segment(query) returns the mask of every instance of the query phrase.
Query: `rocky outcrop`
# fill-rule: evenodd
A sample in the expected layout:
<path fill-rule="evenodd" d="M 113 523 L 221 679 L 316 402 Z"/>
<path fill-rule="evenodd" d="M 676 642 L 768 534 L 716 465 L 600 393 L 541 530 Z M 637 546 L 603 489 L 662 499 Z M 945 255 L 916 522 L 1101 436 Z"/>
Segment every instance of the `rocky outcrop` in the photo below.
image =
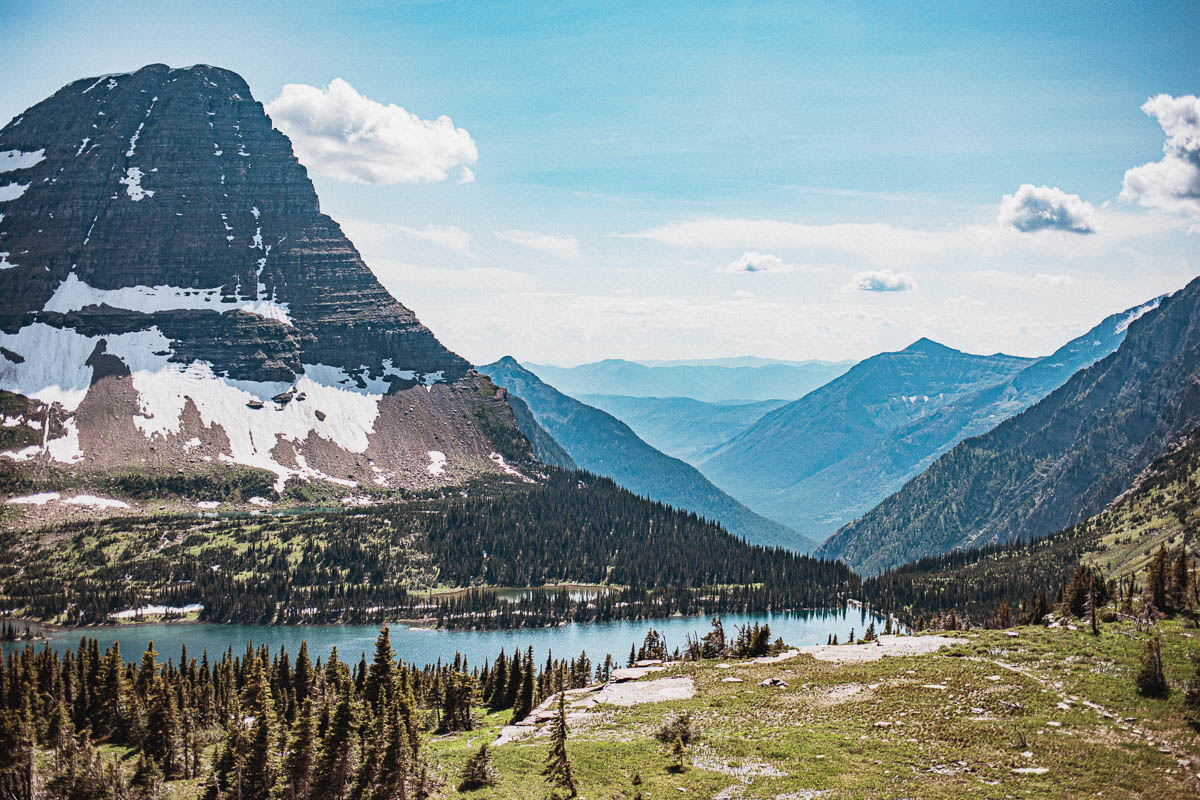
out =
<path fill-rule="evenodd" d="M 499 470 L 494 452 L 512 464 L 531 458 L 503 394 L 446 347 L 379 283 L 335 221 L 323 214 L 305 170 L 238 74 L 205 65 L 180 70 L 153 64 L 134 73 L 75 81 L 0 129 L 0 388 L 29 397 L 63 416 L 63 436 L 0 454 L 0 464 L 55 462 L 83 470 L 130 465 L 207 469 L 229 462 L 273 471 L 280 489 L 291 478 L 417 487 L 456 481 L 482 470 Z"/>

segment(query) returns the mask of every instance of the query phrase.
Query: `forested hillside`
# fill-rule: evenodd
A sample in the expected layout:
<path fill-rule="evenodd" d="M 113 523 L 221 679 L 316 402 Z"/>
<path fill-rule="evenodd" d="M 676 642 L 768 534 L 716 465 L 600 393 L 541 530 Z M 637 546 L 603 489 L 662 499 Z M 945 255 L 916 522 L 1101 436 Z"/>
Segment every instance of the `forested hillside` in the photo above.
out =
<path fill-rule="evenodd" d="M 1102 583 L 1112 582 L 1111 595 L 1128 596 L 1128 579 L 1133 578 L 1136 592 L 1146 588 L 1151 567 L 1163 548 L 1170 565 L 1182 563 L 1194 570 L 1200 557 L 1200 538 L 1195 533 L 1200 524 L 1200 432 L 1194 431 L 1147 469 L 1134 488 L 1104 512 L 1043 539 L 1030 542 L 1018 541 L 924 558 L 863 581 L 864 598 L 878 607 L 890 609 L 912 621 L 922 617 L 931 618 L 955 610 L 961 620 L 979 624 L 993 623 L 1002 603 L 1008 606 L 1013 622 L 1021 622 L 1060 599 L 1080 565 L 1097 570 Z M 1189 583 L 1194 603 L 1200 607 L 1200 583 Z"/>
<path fill-rule="evenodd" d="M 40 618 L 73 624 L 103 622 L 110 612 L 156 603 L 174 607 L 202 603 L 204 619 L 225 622 L 359 622 L 412 618 L 446 626 L 538 626 L 567 619 L 590 620 L 837 605 L 857 591 L 858 578 L 841 564 L 747 544 L 699 516 L 642 499 L 601 477 L 553 470 L 544 483 L 486 482 L 444 496 L 327 513 L 130 516 L 72 523 L 6 536 L 0 549 L 0 606 Z M 591 602 L 551 593 L 511 602 L 484 590 L 440 598 L 429 591 L 436 587 L 540 586 L 556 582 L 597 584 L 606 589 Z"/>
<path fill-rule="evenodd" d="M 527 405 L 534 419 L 569 455 L 580 468 L 612 479 L 619 485 L 637 494 L 715 520 L 733 533 L 757 544 L 781 546 L 805 552 L 816 546 L 814 542 L 779 523 L 759 515 L 722 491 L 691 465 L 658 451 L 642 440 L 624 423 L 611 415 L 566 395 L 541 380 L 509 356 L 477 369 Z M 528 438 L 538 439 L 537 431 L 522 429 Z"/>

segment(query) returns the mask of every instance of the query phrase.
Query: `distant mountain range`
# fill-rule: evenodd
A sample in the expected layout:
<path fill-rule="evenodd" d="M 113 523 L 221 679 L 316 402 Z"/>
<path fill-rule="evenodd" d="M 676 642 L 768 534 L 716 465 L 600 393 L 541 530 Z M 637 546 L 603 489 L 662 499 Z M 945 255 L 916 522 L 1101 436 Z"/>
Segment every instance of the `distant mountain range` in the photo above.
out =
<path fill-rule="evenodd" d="M 700 468 L 711 479 L 751 507 L 819 540 L 899 487 L 907 473 L 917 471 L 930 453 L 923 449 L 889 453 L 882 447 L 891 433 L 931 415 L 960 398 L 1011 379 L 1034 361 L 1002 354 L 989 356 L 969 355 L 923 338 L 902 351 L 879 354 L 855 365 L 849 372 L 801 398 L 769 413 L 703 461 Z"/>
<path fill-rule="evenodd" d="M 765 414 L 785 404 L 785 400 L 769 400 L 750 403 L 708 403 L 688 398 L 633 397 L 614 395 L 583 395 L 577 399 L 611 414 L 627 424 L 647 443 L 665 453 L 695 465 L 712 451 L 756 422 Z"/>
<path fill-rule="evenodd" d="M 859 571 L 873 573 L 919 557 L 982 544 L 1041 537 L 1095 514 L 1133 484 L 1138 475 L 1174 441 L 1200 424 L 1200 278 L 1174 294 L 1106 321 L 1123 340 L 1115 352 L 1077 373 L 1044 399 L 984 434 L 963 441 L 863 517 L 841 529 L 819 549 L 822 555 L 841 558 Z"/>
<path fill-rule="evenodd" d="M 924 339 L 897 353 L 886 353 L 864 360 L 846 374 L 800 400 L 772 412 L 697 465 L 709 477 L 747 505 L 819 540 L 867 511 L 926 468 L 938 456 L 966 438 L 989 430 L 1005 419 L 1027 408 L 1067 381 L 1072 374 L 1114 351 L 1124 338 L 1129 321 L 1155 305 L 1158 300 L 1113 315 L 1047 357 L 1036 359 L 970 355 Z"/>
<path fill-rule="evenodd" d="M 666 366 L 650 366 L 630 361 L 612 359 L 568 368 L 536 364 L 524 364 L 527 369 L 560 391 L 573 397 L 588 395 L 616 395 L 634 397 L 689 398 L 705 402 L 750 402 L 779 399 L 788 400 L 796 399 L 842 374 L 852 366 L 853 362 L 808 361 L 795 363 L 771 362 L 758 365 L 759 359 L 745 357 L 732 363 L 748 360 L 752 365 L 726 366 L 724 358 L 710 362 L 684 362 Z"/>
<path fill-rule="evenodd" d="M 816 543 L 780 524 L 756 514 L 715 486 L 693 467 L 654 448 L 641 439 L 624 423 L 607 413 L 566 395 L 541 380 L 509 356 L 477 369 L 526 405 L 537 423 L 580 468 L 612 479 L 619 485 L 635 493 L 720 522 L 728 530 L 757 544 L 784 546 L 808 552 Z M 544 443 L 536 431 L 525 430 L 526 436 L 532 440 L 538 455 L 545 460 Z M 517 412 L 518 425 L 527 424 Z"/>

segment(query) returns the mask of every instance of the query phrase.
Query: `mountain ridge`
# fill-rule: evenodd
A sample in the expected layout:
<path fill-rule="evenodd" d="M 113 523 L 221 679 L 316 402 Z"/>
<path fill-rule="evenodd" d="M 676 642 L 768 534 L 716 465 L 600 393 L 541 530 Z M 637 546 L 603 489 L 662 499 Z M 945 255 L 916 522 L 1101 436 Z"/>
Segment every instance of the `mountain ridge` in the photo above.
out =
<path fill-rule="evenodd" d="M 842 558 L 861 571 L 876 572 L 898 563 L 960 547 L 1040 537 L 1069 526 L 1097 512 L 1121 493 L 1172 441 L 1200 424 L 1200 278 L 1172 294 L 1133 309 L 1121 331 L 1124 339 L 1115 351 L 1076 373 L 1046 397 L 987 432 L 961 442 L 861 518 L 844 526 L 819 548 L 822 555 Z"/>
<path fill-rule="evenodd" d="M 560 392 L 523 367 L 513 358 L 506 356 L 496 362 L 476 368 L 526 404 L 536 420 L 582 469 L 610 478 L 629 491 L 720 522 L 729 531 L 755 544 L 786 546 L 798 550 L 811 549 L 815 544 L 784 526 L 759 516 L 713 485 L 694 468 L 682 461 L 663 454 L 644 442 L 624 423 L 612 416 Z"/>

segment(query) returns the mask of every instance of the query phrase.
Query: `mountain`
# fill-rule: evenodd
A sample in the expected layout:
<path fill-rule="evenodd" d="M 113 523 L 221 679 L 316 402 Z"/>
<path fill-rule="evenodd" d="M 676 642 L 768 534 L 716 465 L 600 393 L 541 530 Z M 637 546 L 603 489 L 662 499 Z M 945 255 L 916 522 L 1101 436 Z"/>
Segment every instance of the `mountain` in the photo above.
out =
<path fill-rule="evenodd" d="M 801 396 L 846 372 L 854 362 L 831 362 L 771 363 L 760 366 L 732 366 L 705 364 L 683 364 L 671 366 L 649 366 L 617 358 L 567 368 L 533 363 L 523 366 L 563 393 L 576 397 L 599 394 L 641 397 L 686 397 L 705 402 L 753 402 L 781 398 L 790 400 Z"/>
<path fill-rule="evenodd" d="M 536 421 L 560 444 L 581 469 L 609 478 L 634 493 L 720 522 L 727 530 L 756 544 L 785 546 L 795 550 L 807 551 L 815 544 L 782 525 L 757 515 L 713 485 L 691 466 L 656 450 L 638 437 L 626 424 L 606 413 L 565 395 L 545 383 L 509 356 L 477 369 L 527 405 Z"/>
<path fill-rule="evenodd" d="M 702 366 L 729 367 L 757 367 L 778 365 L 795 366 L 805 366 L 817 363 L 835 363 L 833 362 L 818 362 L 810 360 L 789 360 L 748 356 L 690 359 L 664 360 L 650 360 L 642 359 L 632 362 L 649 367 Z M 855 362 L 849 361 L 844 364 L 849 367 Z"/>
<path fill-rule="evenodd" d="M 711 454 L 699 467 L 712 481 L 759 512 L 819 540 L 893 489 L 890 483 L 926 454 L 881 452 L 880 447 L 890 433 L 980 389 L 1010 380 L 1032 360 L 1005 355 L 982 356 L 963 353 L 923 338 L 902 351 L 880 354 L 857 364 L 844 375 L 797 400 L 771 412 Z"/>
<path fill-rule="evenodd" d="M 519 432 L 503 393 L 448 349 L 379 283 L 335 221 L 323 214 L 306 172 L 240 76 L 203 64 L 182 70 L 154 64 L 134 72 L 75 81 L 5 125 L 0 136 L 0 384 L 21 412 L 4 420 L 7 427 L 31 427 L 40 436 L 0 456 L 26 470 L 197 472 L 220 476 L 235 466 L 268 471 L 281 491 L 289 480 L 400 487 L 441 485 L 484 472 L 504 472 L 507 460 L 527 459 L 530 446 Z"/>
<path fill-rule="evenodd" d="M 961 440 L 984 432 L 1037 402 L 1069 379 L 1071 375 L 1114 351 L 1123 340 L 1130 322 L 1159 304 L 1159 298 L 1111 316 L 1050 355 L 1036 360 L 1010 361 L 1001 356 L 997 370 L 987 366 L 994 357 L 967 356 L 923 340 L 902 353 L 922 352 L 925 368 L 937 371 L 892 372 L 888 366 L 896 360 L 889 354 L 883 363 L 868 358 L 854 371 L 799 402 L 771 426 L 745 432 L 743 442 L 734 442 L 698 466 L 715 482 L 752 507 L 815 538 L 823 538 L 876 505 Z M 780 464 L 771 447 L 806 452 L 823 461 L 793 462 L 792 470 L 772 474 L 759 464 Z M 898 415 L 888 405 L 897 395 L 903 403 Z M 830 448 L 830 430 L 838 433 L 837 446 Z M 941 352 L 945 359 L 923 357 Z M 860 424 L 864 418 L 872 419 L 869 428 Z"/>
<path fill-rule="evenodd" d="M 980 436 L 963 441 L 862 518 L 842 528 L 820 548 L 824 555 L 841 558 L 856 568 L 871 573 L 919 557 L 987 543 L 1039 538 L 1095 514 L 1132 484 L 1137 476 L 1173 441 L 1200 424 L 1200 278 L 1151 308 L 1133 314 L 1117 351 L 1078 373 L 1035 405 Z"/>
<path fill-rule="evenodd" d="M 1200 520 L 1200 430 L 1194 430 L 1179 440 L 1137 477 L 1133 486 L 1100 513 L 1070 527 L 1040 539 L 989 545 L 923 558 L 864 581 L 864 598 L 877 608 L 894 610 L 912 620 L 921 615 L 931 617 L 952 611 L 981 623 L 993 617 L 1003 602 L 1015 612 L 1023 604 L 1027 615 L 1030 596 L 1043 592 L 1052 600 L 1058 587 L 1066 585 L 1080 563 L 1099 570 L 1105 580 L 1137 577 L 1138 585 L 1145 586 L 1145 574 L 1155 553 L 1165 545 L 1173 561 Z"/>
<path fill-rule="evenodd" d="M 688 398 L 672 397 L 664 398 L 609 395 L 582 395 L 577 399 L 611 414 L 627 424 L 641 438 L 656 449 L 695 465 L 706 455 L 753 424 L 765 414 L 785 404 L 785 400 L 770 400 L 751 403 L 722 402 L 708 403 Z"/>

